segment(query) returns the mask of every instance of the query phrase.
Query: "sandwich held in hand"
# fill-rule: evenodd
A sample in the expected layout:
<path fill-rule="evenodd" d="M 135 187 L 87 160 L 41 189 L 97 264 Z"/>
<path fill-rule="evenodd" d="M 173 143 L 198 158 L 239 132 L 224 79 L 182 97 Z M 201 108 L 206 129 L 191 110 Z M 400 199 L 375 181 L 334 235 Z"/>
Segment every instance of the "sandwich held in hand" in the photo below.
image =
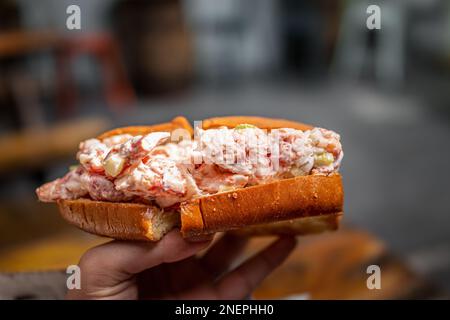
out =
<path fill-rule="evenodd" d="M 252 234 L 283 233 L 304 234 L 337 228 L 343 207 L 343 191 L 341 177 L 338 172 L 343 156 L 339 135 L 332 131 L 285 120 L 250 117 L 234 117 L 214 118 L 203 121 L 202 127 L 196 128 L 195 134 L 186 119 L 179 117 L 169 123 L 146 127 L 130 127 L 113 130 L 98 137 L 81 142 L 77 156 L 78 164 L 72 167 L 66 175 L 37 189 L 38 198 L 44 202 L 57 202 L 63 217 L 80 228 L 89 232 L 118 239 L 143 240 L 158 240 L 173 227 L 180 227 L 184 238 L 198 238 L 216 232 L 240 229 L 236 232 Z"/>

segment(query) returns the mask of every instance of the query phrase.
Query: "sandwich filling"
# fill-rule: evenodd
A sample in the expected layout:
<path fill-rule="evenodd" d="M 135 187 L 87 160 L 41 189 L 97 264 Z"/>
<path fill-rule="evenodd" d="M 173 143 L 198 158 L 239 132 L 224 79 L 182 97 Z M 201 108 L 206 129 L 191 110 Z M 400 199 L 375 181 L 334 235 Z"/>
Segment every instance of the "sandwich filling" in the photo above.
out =
<path fill-rule="evenodd" d="M 175 207 L 184 201 L 199 197 L 240 188 L 267 183 L 282 179 L 308 175 L 329 175 L 338 171 L 343 157 L 343 153 L 339 135 L 332 131 L 321 128 L 303 131 L 288 128 L 276 129 L 269 132 L 250 125 L 240 125 L 233 129 L 223 128 L 196 131 L 194 140 L 173 141 L 169 132 L 154 132 L 144 136 L 118 135 L 101 140 L 90 139 L 80 143 L 77 159 L 79 164 L 71 168 L 66 175 L 37 189 L 38 198 L 46 203 L 64 199 L 69 200 L 87 198 L 100 201 L 121 202 L 137 202 L 155 204 L 162 208 Z"/>

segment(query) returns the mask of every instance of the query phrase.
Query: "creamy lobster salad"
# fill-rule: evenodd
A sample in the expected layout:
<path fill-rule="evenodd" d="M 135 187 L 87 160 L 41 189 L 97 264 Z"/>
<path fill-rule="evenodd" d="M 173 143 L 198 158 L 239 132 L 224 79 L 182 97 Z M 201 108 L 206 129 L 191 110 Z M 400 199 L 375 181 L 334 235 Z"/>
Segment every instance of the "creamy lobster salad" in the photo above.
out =
<path fill-rule="evenodd" d="M 222 128 L 204 130 L 198 129 L 193 140 L 172 141 L 170 132 L 155 132 L 144 135 L 133 136 L 126 134 L 112 136 L 102 140 L 90 139 L 80 143 L 77 155 L 78 165 L 72 167 L 64 177 L 48 183 L 37 189 L 37 195 L 41 201 L 52 202 L 57 200 L 86 198 L 99 201 L 155 203 L 162 208 L 176 206 L 183 201 L 202 196 L 270 182 L 279 179 L 308 175 L 329 175 L 338 171 L 343 157 L 340 136 L 335 132 L 321 128 L 303 131 L 288 128 L 274 129 L 269 132 L 244 123 L 232 129 Z"/>

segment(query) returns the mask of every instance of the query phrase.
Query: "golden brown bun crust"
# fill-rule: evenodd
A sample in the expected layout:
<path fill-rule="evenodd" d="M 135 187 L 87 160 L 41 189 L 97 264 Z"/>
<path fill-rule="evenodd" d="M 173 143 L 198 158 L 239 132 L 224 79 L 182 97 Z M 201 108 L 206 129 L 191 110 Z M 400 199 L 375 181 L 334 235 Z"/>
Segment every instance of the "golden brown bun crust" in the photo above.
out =
<path fill-rule="evenodd" d="M 269 118 L 252 116 L 229 116 L 227 117 L 218 117 L 206 119 L 202 122 L 203 129 L 208 129 L 217 128 L 223 126 L 227 127 L 232 128 L 240 124 L 249 124 L 254 125 L 262 129 L 266 129 L 291 128 L 301 130 L 303 131 L 312 129 L 314 127 L 309 125 L 298 122 L 282 119 Z"/>
<path fill-rule="evenodd" d="M 275 222 L 257 225 L 249 226 L 231 231 L 236 234 L 251 236 L 280 234 L 297 235 L 303 235 L 311 233 L 318 233 L 323 231 L 334 230 L 338 228 L 342 213 L 333 214 Z M 262 129 L 266 129 L 270 130 L 284 127 L 297 129 L 303 131 L 312 129 L 313 126 L 298 122 L 282 119 L 277 119 L 260 117 L 244 116 L 231 116 L 227 117 L 219 117 L 203 120 L 203 129 L 209 129 L 224 126 L 231 128 L 243 123 L 252 124 Z M 190 218 L 195 220 L 195 217 Z"/>
<path fill-rule="evenodd" d="M 227 117 L 216 117 L 203 120 L 202 125 L 204 130 L 225 126 L 231 128 L 244 123 L 254 125 L 262 129 L 291 128 L 301 130 L 309 130 L 313 128 L 313 126 L 293 121 L 282 119 L 275 119 L 262 117 L 248 116 L 231 116 Z M 193 129 L 189 122 L 185 117 L 180 116 L 175 118 L 170 122 L 147 126 L 132 126 L 117 128 L 106 132 L 96 137 L 101 140 L 111 136 L 122 134 L 139 135 L 144 135 L 152 132 L 163 131 L 170 132 L 180 128 L 185 129 L 193 136 Z"/>
<path fill-rule="evenodd" d="M 107 138 L 111 136 L 123 134 L 129 134 L 134 136 L 139 135 L 144 135 L 153 132 L 171 132 L 177 129 L 186 129 L 192 136 L 193 132 L 193 129 L 188 120 L 184 117 L 179 116 L 175 118 L 170 122 L 159 124 L 147 126 L 133 126 L 117 128 L 106 132 L 96 137 L 100 140 Z"/>
<path fill-rule="evenodd" d="M 64 219 L 83 230 L 98 235 L 105 236 L 116 239 L 129 240 L 157 241 L 168 231 L 178 224 L 178 213 L 172 212 L 162 212 L 159 208 L 142 204 L 134 203 L 116 203 L 96 201 L 85 199 L 80 199 L 76 200 L 62 200 L 58 201 L 59 210 Z"/>
<path fill-rule="evenodd" d="M 326 231 L 333 231 L 338 229 L 343 213 L 339 212 L 340 213 L 335 213 L 310 217 L 280 221 L 258 225 L 250 226 L 243 228 L 230 231 L 231 233 L 242 236 L 256 236 L 279 235 L 303 235 L 314 234 Z"/>
<path fill-rule="evenodd" d="M 343 193 L 342 180 L 340 174 L 334 174 L 330 176 L 302 176 L 270 183 L 217 194 L 193 200 L 181 205 L 181 220 L 183 236 L 188 237 L 195 235 L 229 230 L 242 227 L 285 220 L 342 212 L 343 208 Z"/>

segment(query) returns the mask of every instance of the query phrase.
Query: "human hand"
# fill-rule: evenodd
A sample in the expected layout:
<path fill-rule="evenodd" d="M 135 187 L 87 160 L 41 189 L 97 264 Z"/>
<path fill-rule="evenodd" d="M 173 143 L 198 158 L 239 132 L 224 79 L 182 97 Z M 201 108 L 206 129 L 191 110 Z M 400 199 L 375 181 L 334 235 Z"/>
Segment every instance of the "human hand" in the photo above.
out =
<path fill-rule="evenodd" d="M 246 238 L 232 236 L 227 234 L 210 248 L 203 256 L 199 257 L 196 254 L 210 245 L 212 241 L 194 242 L 189 242 L 183 239 L 178 230 L 173 230 L 156 243 L 113 241 L 90 249 L 82 257 L 79 264 L 81 271 L 81 289 L 68 291 L 66 298 L 71 299 L 243 299 L 249 296 L 259 283 L 279 265 L 284 261 L 295 246 L 295 237 L 282 237 L 263 250 L 234 269 L 230 269 L 247 242 Z"/>

